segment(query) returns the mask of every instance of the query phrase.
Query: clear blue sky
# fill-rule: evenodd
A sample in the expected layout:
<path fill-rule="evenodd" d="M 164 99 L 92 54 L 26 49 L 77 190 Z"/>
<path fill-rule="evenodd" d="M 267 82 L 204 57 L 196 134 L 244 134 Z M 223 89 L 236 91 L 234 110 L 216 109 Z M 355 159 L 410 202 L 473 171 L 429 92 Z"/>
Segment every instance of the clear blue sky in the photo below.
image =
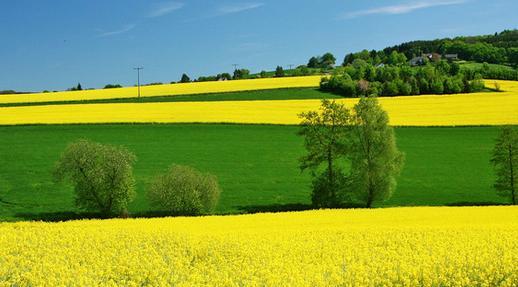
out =
<path fill-rule="evenodd" d="M 233 71 L 231 64 L 237 63 L 253 72 L 274 69 L 276 65 L 304 64 L 310 56 L 330 51 L 341 61 L 346 53 L 366 49 L 379 49 L 405 41 L 467 35 L 489 34 L 506 29 L 518 28 L 518 1 L 514 0 L 392 0 L 388 1 L 330 0 L 315 1 L 311 0 L 204 1 L 82 0 L 2 0 L 0 4 L 1 21 L 0 30 L 0 90 L 13 89 L 20 91 L 63 90 L 80 82 L 86 88 L 101 87 L 109 83 L 132 85 L 136 82 L 136 74 L 132 67 L 140 65 L 144 67 L 143 82 L 176 82 L 184 72 L 193 77 Z"/>

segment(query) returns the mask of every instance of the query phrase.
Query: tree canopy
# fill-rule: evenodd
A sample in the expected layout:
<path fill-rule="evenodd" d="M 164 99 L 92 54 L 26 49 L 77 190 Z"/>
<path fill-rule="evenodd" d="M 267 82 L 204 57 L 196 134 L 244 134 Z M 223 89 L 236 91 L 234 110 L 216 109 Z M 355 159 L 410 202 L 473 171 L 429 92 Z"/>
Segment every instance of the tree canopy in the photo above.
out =
<path fill-rule="evenodd" d="M 67 147 L 56 164 L 54 170 L 54 176 L 56 181 L 68 180 L 74 187 L 76 206 L 82 209 L 99 211 L 105 215 L 114 214 L 123 214 L 127 212 L 128 204 L 132 201 L 135 196 L 133 170 L 133 164 L 136 159 L 134 155 L 125 148 L 97 143 L 86 140 L 81 140 L 72 143 Z"/>

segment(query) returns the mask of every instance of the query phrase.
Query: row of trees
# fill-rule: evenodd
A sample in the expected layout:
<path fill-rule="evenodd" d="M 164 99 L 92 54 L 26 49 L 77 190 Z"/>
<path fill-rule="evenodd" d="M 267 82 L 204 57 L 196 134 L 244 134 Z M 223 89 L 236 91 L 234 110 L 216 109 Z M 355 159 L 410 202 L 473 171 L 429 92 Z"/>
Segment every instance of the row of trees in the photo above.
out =
<path fill-rule="evenodd" d="M 117 215 L 124 216 L 128 214 L 128 207 L 135 197 L 135 180 L 133 174 L 133 165 L 136 160 L 135 155 L 123 147 L 102 144 L 85 140 L 80 140 L 69 145 L 63 153 L 54 168 L 54 178 L 56 182 L 66 181 L 73 185 L 75 196 L 75 205 L 81 209 L 100 212 L 105 216 Z M 213 212 L 219 198 L 220 190 L 216 176 L 206 173 L 202 173 L 193 168 L 185 166 L 173 165 L 169 170 L 154 177 L 148 187 L 147 196 L 152 206 L 158 209 L 174 215 L 190 215 L 207 214 Z"/>
<path fill-rule="evenodd" d="M 374 203 L 389 199 L 395 190 L 397 177 L 403 166 L 404 154 L 398 150 L 393 128 L 389 126 L 388 115 L 381 107 L 375 97 L 362 97 L 352 110 L 334 101 L 323 100 L 319 111 L 312 111 L 300 114 L 301 124 L 299 135 L 303 136 L 306 153 L 300 160 L 301 171 L 309 170 L 312 176 L 312 204 L 318 208 L 357 206 L 372 207 Z M 102 144 L 84 140 L 80 140 L 69 145 L 63 153 L 54 168 L 54 179 L 58 182 L 64 181 L 73 184 L 76 206 L 81 209 L 99 211 L 105 216 L 119 215 L 127 217 L 129 205 L 136 196 L 133 166 L 136 160 L 135 155 L 123 147 Z M 213 174 L 199 172 L 192 167 L 173 165 L 166 171 L 155 176 L 148 185 L 147 197 L 152 207 L 172 215 L 190 215 L 209 214 L 213 212 L 219 199 L 220 191 L 217 179 Z M 517 203 L 518 172 L 518 130 L 506 126 L 499 135 L 492 153 L 491 161 L 496 173 L 496 180 L 494 186 L 499 195 L 509 198 L 513 205 Z"/>
<path fill-rule="evenodd" d="M 303 136 L 306 153 L 300 160 L 300 167 L 302 171 L 309 170 L 313 178 L 312 185 L 312 202 L 315 207 L 320 208 L 351 206 L 359 206 L 372 207 L 374 202 L 379 202 L 389 199 L 395 189 L 397 176 L 402 168 L 404 160 L 404 154 L 398 150 L 393 129 L 389 126 L 387 113 L 382 109 L 375 97 L 362 97 L 352 110 L 334 101 L 323 100 L 319 111 L 310 111 L 300 115 L 302 120 L 299 135 Z M 504 127 L 497 138 L 490 161 L 494 168 L 496 176 L 494 187 L 499 195 L 509 199 L 513 205 L 517 204 L 518 196 L 518 130 L 511 127 Z"/>
<path fill-rule="evenodd" d="M 489 65 L 488 63 L 483 63 L 483 65 L 479 67 L 462 66 L 462 70 L 463 70 L 469 73 L 475 74 L 479 74 L 485 79 L 489 79 L 512 80 L 518 80 L 518 69 L 514 69 L 510 67 L 493 65 Z"/>
<path fill-rule="evenodd" d="M 342 63 L 344 67 L 354 63 L 357 60 L 362 60 L 368 63 L 376 66 L 382 64 L 395 65 L 399 65 L 406 64 L 409 58 L 404 53 L 400 53 L 396 51 L 392 51 L 389 53 L 382 51 L 370 50 L 372 51 L 363 50 L 359 52 L 346 54 Z"/>
<path fill-rule="evenodd" d="M 214 76 L 201 76 L 196 79 L 191 79 L 187 74 L 183 73 L 179 82 L 179 83 L 196 82 L 214 81 L 231 80 L 248 79 L 269 78 L 274 77 L 297 76 L 305 76 L 314 75 L 322 73 L 322 68 L 311 68 L 305 65 L 302 65 L 287 71 L 281 66 L 277 66 L 274 72 L 268 72 L 264 71 L 264 70 L 257 74 L 251 74 L 248 69 L 238 69 L 234 70 L 233 74 L 225 73 L 218 74 Z"/>
<path fill-rule="evenodd" d="M 370 208 L 374 202 L 389 199 L 396 186 L 396 178 L 403 166 L 404 156 L 397 148 L 393 128 L 389 126 L 387 113 L 382 109 L 375 97 L 362 97 L 352 111 L 335 101 L 323 100 L 320 110 L 307 112 L 300 115 L 302 120 L 299 134 L 304 137 L 304 144 L 307 152 L 305 156 L 300 159 L 300 167 L 302 171 L 309 170 L 313 176 L 312 187 L 312 202 L 315 207 L 337 207 L 361 204 Z"/>
<path fill-rule="evenodd" d="M 321 56 L 315 56 L 310 58 L 307 65 L 308 68 L 316 68 L 326 70 L 332 69 L 335 65 L 336 64 L 336 60 L 335 56 L 331 53 L 328 52 Z"/>
<path fill-rule="evenodd" d="M 355 59 L 352 64 L 342 67 L 336 69 L 331 77 L 323 78 L 320 86 L 322 90 L 342 95 L 346 97 L 356 97 L 374 95 L 390 96 L 403 95 L 438 94 L 451 94 L 463 92 L 476 92 L 484 89 L 484 85 L 481 74 L 471 71 L 461 71 L 460 66 L 456 63 L 449 63 L 445 61 L 440 61 L 436 63 L 428 63 L 424 66 L 412 67 L 407 64 L 405 60 L 398 64 L 374 65 L 369 62 L 362 59 Z M 396 54 L 394 58 L 398 58 Z"/>

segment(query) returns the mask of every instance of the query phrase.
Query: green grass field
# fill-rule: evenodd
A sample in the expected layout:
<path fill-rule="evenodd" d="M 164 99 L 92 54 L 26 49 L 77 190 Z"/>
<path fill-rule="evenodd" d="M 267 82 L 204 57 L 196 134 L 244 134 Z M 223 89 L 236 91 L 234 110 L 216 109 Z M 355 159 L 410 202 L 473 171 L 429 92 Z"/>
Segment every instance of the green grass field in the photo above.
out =
<path fill-rule="evenodd" d="M 0 103 L 0 107 L 19 106 L 42 105 L 78 104 L 103 103 L 124 103 L 147 102 L 190 102 L 213 101 L 242 101 L 265 100 L 280 100 L 303 99 L 341 98 L 341 96 L 323 92 L 316 88 L 288 88 L 284 89 L 278 89 L 236 92 L 186 95 L 164 96 L 133 98 L 105 99 L 97 100 L 75 101 L 40 102 L 28 103 Z"/>
<path fill-rule="evenodd" d="M 460 64 L 462 66 L 460 67 L 471 69 L 479 69 L 483 68 L 484 64 L 483 63 L 473 62 L 464 62 Z M 512 67 L 504 65 L 496 64 L 487 64 L 489 67 L 494 68 L 500 68 L 508 70 L 514 70 Z"/>
<path fill-rule="evenodd" d="M 301 174 L 298 168 L 298 159 L 303 153 L 302 139 L 296 135 L 297 126 L 244 125 L 195 125 L 191 124 L 163 125 L 144 125 L 73 125 L 0 127 L 0 220 L 52 219 L 69 218 L 74 211 L 72 188 L 65 185 L 57 185 L 52 182 L 51 171 L 54 163 L 68 143 L 77 139 L 86 138 L 101 142 L 126 146 L 139 157 L 135 167 L 138 196 L 129 209 L 133 215 L 148 215 L 149 209 L 145 196 L 145 187 L 152 175 L 162 171 L 173 163 L 191 165 L 203 171 L 212 172 L 218 176 L 223 191 L 217 213 L 232 213 L 254 211 L 264 211 L 302 208 L 310 202 L 310 177 L 306 174 Z M 498 128 L 484 127 L 466 127 L 462 128 L 396 128 L 398 145 L 406 154 L 406 164 L 398 183 L 398 188 L 391 200 L 376 206 L 449 205 L 503 203 L 505 199 L 496 196 L 491 186 L 493 176 L 489 162 L 489 156 Z"/>

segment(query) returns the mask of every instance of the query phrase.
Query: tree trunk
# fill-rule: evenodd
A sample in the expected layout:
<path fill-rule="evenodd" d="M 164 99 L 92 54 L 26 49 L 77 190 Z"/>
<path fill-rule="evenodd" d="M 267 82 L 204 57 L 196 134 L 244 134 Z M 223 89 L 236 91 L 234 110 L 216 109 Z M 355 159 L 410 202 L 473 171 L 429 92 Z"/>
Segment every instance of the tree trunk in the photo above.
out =
<path fill-rule="evenodd" d="M 373 207 L 372 206 L 373 201 L 373 197 L 371 195 L 370 193 L 367 199 L 366 207 L 369 208 Z"/>
<path fill-rule="evenodd" d="M 328 151 L 328 178 L 329 184 L 331 188 L 329 196 L 330 196 L 330 200 L 334 201 L 335 199 L 334 181 L 333 166 L 333 161 L 331 148 L 329 148 Z M 328 205 L 331 205 L 331 202 L 328 202 Z"/>
<path fill-rule="evenodd" d="M 514 181 L 515 183 L 514 175 L 513 158 L 512 145 L 511 143 L 508 147 L 509 159 L 510 177 L 510 182 L 512 201 L 513 205 L 516 205 L 515 190 Z"/>

